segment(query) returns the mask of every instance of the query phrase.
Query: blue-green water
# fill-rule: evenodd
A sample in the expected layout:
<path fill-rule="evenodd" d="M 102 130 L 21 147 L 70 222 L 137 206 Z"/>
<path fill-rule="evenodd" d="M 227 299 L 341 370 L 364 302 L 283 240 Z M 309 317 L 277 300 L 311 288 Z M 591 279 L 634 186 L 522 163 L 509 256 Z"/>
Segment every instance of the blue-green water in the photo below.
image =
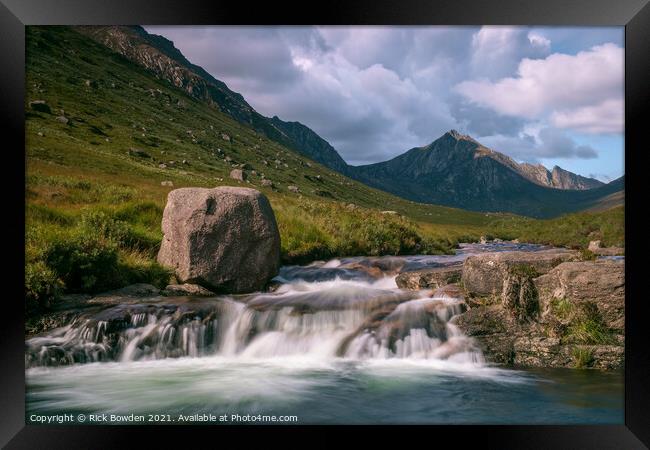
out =
<path fill-rule="evenodd" d="M 294 415 L 303 424 L 623 424 L 623 373 L 565 369 L 515 371 L 465 365 L 439 364 L 414 361 L 340 361 L 328 363 L 304 359 L 240 361 L 217 358 L 189 358 L 127 363 L 95 363 L 81 366 L 52 369 L 32 369 L 28 375 L 27 413 L 32 414 L 92 413 L 143 414 L 169 414 L 173 423 L 178 423 L 178 414 L 191 415 L 199 413 L 226 414 L 230 418 L 232 414 Z"/>

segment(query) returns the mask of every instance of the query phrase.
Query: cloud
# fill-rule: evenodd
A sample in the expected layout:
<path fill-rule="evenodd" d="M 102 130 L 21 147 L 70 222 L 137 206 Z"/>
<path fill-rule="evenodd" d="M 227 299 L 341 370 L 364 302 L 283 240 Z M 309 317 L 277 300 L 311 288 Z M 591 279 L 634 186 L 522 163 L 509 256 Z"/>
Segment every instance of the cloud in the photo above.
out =
<path fill-rule="evenodd" d="M 622 128 L 622 49 L 614 44 L 596 45 L 615 34 L 596 29 L 590 31 L 520 27 L 419 27 L 407 26 L 337 27 L 255 27 L 243 26 L 193 27 L 146 27 L 148 31 L 166 36 L 194 63 L 203 67 L 214 76 L 245 97 L 249 104 L 262 114 L 305 124 L 331 143 L 348 162 L 355 165 L 376 162 L 392 158 L 410 148 L 427 144 L 453 128 L 469 134 L 495 149 L 520 159 L 533 160 L 550 157 L 592 158 L 596 149 L 578 146 L 570 137 L 575 130 L 584 133 L 619 133 Z M 565 44 L 580 40 L 581 52 L 558 53 L 554 47 L 554 35 Z"/>
<path fill-rule="evenodd" d="M 561 128 L 569 128 L 575 130 L 593 134 L 616 133 L 622 133 L 624 129 L 624 104 L 622 99 L 608 99 L 599 104 L 576 108 L 572 110 L 555 111 L 551 115 L 551 123 L 555 126 Z"/>
<path fill-rule="evenodd" d="M 472 38 L 471 66 L 474 75 L 479 75 L 487 79 L 493 79 L 509 75 L 515 71 L 520 61 L 524 58 L 542 58 L 550 53 L 550 41 L 540 35 L 528 32 L 526 28 L 519 27 L 483 26 Z"/>
<path fill-rule="evenodd" d="M 579 144 L 564 131 L 553 128 L 543 128 L 534 135 L 523 132 L 516 136 L 493 135 L 482 138 L 481 143 L 491 148 L 505 153 L 518 160 L 533 163 L 538 163 L 542 160 L 565 159 L 593 159 L 598 158 L 599 152 L 591 146 Z"/>
<path fill-rule="evenodd" d="M 519 64 L 516 77 L 503 78 L 495 82 L 486 79 L 461 82 L 455 86 L 455 90 L 470 101 L 480 106 L 489 108 L 500 114 L 531 120 L 541 119 L 550 114 L 554 122 L 565 128 L 575 122 L 583 132 L 607 132 L 617 130 L 616 125 L 622 123 L 623 108 L 616 108 L 616 103 L 621 101 L 623 93 L 623 49 L 613 44 L 604 44 L 579 53 L 575 55 L 553 54 L 543 59 L 523 59 Z M 575 114 L 580 115 L 579 119 L 572 118 Z"/>

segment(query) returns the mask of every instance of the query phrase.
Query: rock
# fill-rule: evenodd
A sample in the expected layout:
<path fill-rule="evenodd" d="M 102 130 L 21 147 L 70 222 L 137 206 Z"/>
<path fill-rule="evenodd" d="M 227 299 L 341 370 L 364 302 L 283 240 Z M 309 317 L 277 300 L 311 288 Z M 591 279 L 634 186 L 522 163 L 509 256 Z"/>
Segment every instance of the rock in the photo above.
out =
<path fill-rule="evenodd" d="M 577 252 L 561 249 L 552 249 L 533 252 L 514 251 L 510 252 L 495 252 L 485 253 L 468 257 L 463 264 L 462 281 L 464 287 L 469 294 L 478 296 L 499 295 L 503 292 L 504 281 L 511 267 L 518 266 L 528 266 L 535 271 L 537 275 L 546 273 L 559 264 L 566 261 L 576 260 L 578 256 Z"/>
<path fill-rule="evenodd" d="M 151 158 L 150 154 L 140 149 L 134 148 L 130 148 L 128 151 L 128 155 L 143 158 Z"/>
<path fill-rule="evenodd" d="M 422 289 L 438 288 L 461 280 L 462 266 L 451 266 L 449 267 L 441 267 L 400 273 L 395 280 L 398 287 L 405 289 L 417 290 Z"/>
<path fill-rule="evenodd" d="M 434 290 L 431 297 L 440 298 L 449 298 L 458 299 L 462 301 L 464 300 L 464 294 L 462 289 L 456 284 L 448 284 Z"/>
<path fill-rule="evenodd" d="M 288 185 L 287 188 L 290 191 L 295 193 L 299 193 L 300 192 L 298 187 L 293 185 Z"/>
<path fill-rule="evenodd" d="M 595 241 L 590 241 L 588 246 L 588 250 L 594 252 L 601 248 L 601 241 L 599 240 L 593 240 Z"/>
<path fill-rule="evenodd" d="M 69 123 L 69 119 L 67 117 L 63 116 L 57 116 L 56 119 L 59 123 L 60 122 L 64 124 L 68 124 Z"/>
<path fill-rule="evenodd" d="M 247 177 L 246 172 L 240 169 L 233 169 L 230 173 L 230 178 L 240 181 L 245 181 Z"/>
<path fill-rule="evenodd" d="M 267 179 L 263 179 L 261 182 L 261 185 L 264 186 L 269 187 L 273 187 L 273 182 L 271 180 Z"/>
<path fill-rule="evenodd" d="M 399 213 L 396 211 L 386 210 L 388 211 L 381 211 L 381 214 L 390 215 L 396 215 Z"/>
<path fill-rule="evenodd" d="M 221 135 L 222 139 L 226 141 L 230 141 L 231 139 L 229 135 L 225 133 L 222 133 Z"/>
<path fill-rule="evenodd" d="M 202 296 L 207 297 L 216 296 L 213 292 L 197 284 L 192 284 L 186 283 L 179 285 L 169 285 L 163 290 L 161 294 L 165 296 Z"/>
<path fill-rule="evenodd" d="M 29 105 L 32 110 L 46 113 L 51 114 L 51 109 L 49 105 L 43 100 L 37 100 L 29 102 Z"/>
<path fill-rule="evenodd" d="M 97 87 L 97 85 L 96 81 L 88 79 L 87 78 L 84 82 L 84 83 L 86 87 L 95 88 Z"/>
<path fill-rule="evenodd" d="M 596 261 L 566 262 L 559 265 L 544 275 L 535 279 L 535 284 L 538 291 L 541 310 L 543 315 L 549 316 L 553 300 L 566 300 L 572 305 L 580 306 L 586 303 L 594 303 L 605 324 L 615 332 L 624 333 L 625 281 L 624 261 L 598 260 Z"/>
<path fill-rule="evenodd" d="M 171 191 L 163 214 L 162 229 L 164 235 L 158 257 L 159 263 L 174 269 L 176 276 L 180 282 L 198 284 L 218 292 L 243 293 L 261 290 L 269 280 L 278 273 L 280 262 L 280 236 L 273 211 L 267 198 L 258 191 L 250 188 L 218 187 L 213 189 L 197 188 L 184 188 Z"/>
<path fill-rule="evenodd" d="M 173 187 L 174 186 L 172 181 L 168 180 L 164 181 L 161 181 L 161 186 Z"/>
<path fill-rule="evenodd" d="M 160 295 L 160 289 L 150 284 L 144 283 L 139 283 L 130 285 L 117 289 L 99 294 L 86 301 L 90 304 L 105 304 L 118 303 L 124 300 L 125 297 L 134 298 L 146 298 Z"/>
<path fill-rule="evenodd" d="M 503 291 L 501 297 L 502 305 L 516 318 L 521 321 L 530 320 L 536 317 L 539 311 L 539 305 L 538 292 L 532 278 L 531 274 L 524 273 L 523 271 L 510 270 L 503 283 Z"/>
<path fill-rule="evenodd" d="M 167 167 L 167 165 L 163 163 L 162 163 L 157 166 L 161 169 L 166 169 Z"/>

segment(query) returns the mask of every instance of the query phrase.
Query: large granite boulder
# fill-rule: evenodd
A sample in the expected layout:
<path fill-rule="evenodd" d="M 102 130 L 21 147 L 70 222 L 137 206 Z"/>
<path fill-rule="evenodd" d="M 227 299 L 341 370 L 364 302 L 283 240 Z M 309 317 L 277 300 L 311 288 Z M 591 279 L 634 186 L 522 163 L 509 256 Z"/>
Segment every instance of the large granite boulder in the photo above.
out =
<path fill-rule="evenodd" d="M 563 262 L 579 259 L 577 252 L 564 249 L 552 249 L 533 252 L 514 251 L 510 252 L 495 252 L 485 253 L 468 257 L 463 264 L 462 279 L 463 286 L 470 295 L 485 296 L 502 294 L 504 287 L 504 282 L 513 268 L 524 266 L 535 272 L 535 276 L 546 273 Z"/>
<path fill-rule="evenodd" d="M 198 188 L 182 188 L 171 191 L 163 214 L 162 229 L 164 235 L 158 257 L 160 264 L 173 268 L 178 282 L 202 285 L 215 292 L 246 293 L 262 289 L 271 278 L 278 274 L 280 263 L 280 236 L 273 211 L 267 198 L 257 190 L 237 187 L 219 187 L 214 189 Z"/>
<path fill-rule="evenodd" d="M 398 287 L 405 289 L 417 290 L 431 288 L 439 288 L 460 281 L 463 266 L 457 265 L 455 266 L 439 267 L 421 270 L 402 272 L 396 278 L 396 283 Z"/>
<path fill-rule="evenodd" d="M 598 260 L 596 261 L 570 262 L 562 263 L 544 275 L 534 280 L 539 296 L 540 307 L 544 316 L 552 314 L 553 305 L 560 301 L 566 301 L 569 307 L 576 307 L 584 309 L 589 302 L 595 305 L 606 326 L 617 332 L 624 333 L 625 284 L 624 261 L 606 260 Z"/>

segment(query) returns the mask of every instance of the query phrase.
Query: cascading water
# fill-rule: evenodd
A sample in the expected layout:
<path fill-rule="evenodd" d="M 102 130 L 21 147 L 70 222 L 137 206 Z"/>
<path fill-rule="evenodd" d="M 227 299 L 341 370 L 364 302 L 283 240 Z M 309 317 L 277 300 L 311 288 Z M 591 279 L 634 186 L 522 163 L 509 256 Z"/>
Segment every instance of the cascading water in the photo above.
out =
<path fill-rule="evenodd" d="M 298 355 L 315 358 L 411 358 L 464 359 L 478 363 L 482 360 L 479 350 L 448 321 L 455 315 L 464 311 L 462 302 L 457 299 L 430 297 L 431 291 L 414 293 L 398 290 L 392 276 L 370 282 L 363 280 L 341 280 L 338 276 L 332 280 L 306 282 L 301 279 L 285 283 L 274 293 L 252 295 L 239 300 L 228 297 L 210 299 L 184 300 L 177 304 L 176 299 L 153 298 L 139 304 L 114 306 L 98 313 L 80 315 L 71 324 L 27 341 L 27 366 L 60 365 L 105 361 L 136 361 L 188 356 L 193 357 L 216 355 L 268 358 Z"/>
<path fill-rule="evenodd" d="M 527 372 L 499 369 L 486 364 L 473 341 L 453 326 L 453 318 L 467 307 L 461 299 L 424 291 L 399 290 L 394 282 L 396 272 L 459 263 L 469 254 L 487 250 L 537 250 L 536 246 L 504 244 L 462 247 L 456 255 L 371 258 L 344 258 L 303 266 L 282 267 L 274 292 L 209 298 L 121 297 L 89 302 L 65 317 L 73 318 L 66 325 L 26 340 L 27 416 L 32 424 L 40 417 L 58 417 L 61 413 L 86 414 L 154 415 L 179 424 L 179 415 L 226 414 L 233 423 L 242 423 L 233 414 L 295 415 L 300 423 L 622 423 L 620 377 L 593 377 L 592 388 L 608 394 L 582 396 L 585 377 L 571 378 L 571 370 L 556 373 L 557 384 Z M 108 420 L 101 423 L 131 423 Z"/>

